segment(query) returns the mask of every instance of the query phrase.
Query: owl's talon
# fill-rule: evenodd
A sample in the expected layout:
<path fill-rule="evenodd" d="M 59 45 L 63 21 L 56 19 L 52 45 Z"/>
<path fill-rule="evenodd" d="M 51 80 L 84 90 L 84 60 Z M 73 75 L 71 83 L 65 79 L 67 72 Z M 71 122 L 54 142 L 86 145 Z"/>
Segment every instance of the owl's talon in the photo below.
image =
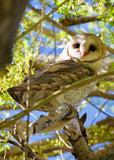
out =
<path fill-rule="evenodd" d="M 33 125 L 33 131 L 34 133 L 43 132 L 48 132 L 53 131 L 59 129 L 60 129 L 60 125 L 64 123 L 64 125 L 74 117 L 74 110 L 72 113 L 72 110 L 71 105 L 65 104 L 61 105 L 55 112 L 48 114 L 50 115 L 45 116 L 41 116 L 39 120 L 36 121 Z M 60 122 L 60 123 L 58 122 L 59 120 Z M 73 108 L 75 109 L 74 106 Z"/>

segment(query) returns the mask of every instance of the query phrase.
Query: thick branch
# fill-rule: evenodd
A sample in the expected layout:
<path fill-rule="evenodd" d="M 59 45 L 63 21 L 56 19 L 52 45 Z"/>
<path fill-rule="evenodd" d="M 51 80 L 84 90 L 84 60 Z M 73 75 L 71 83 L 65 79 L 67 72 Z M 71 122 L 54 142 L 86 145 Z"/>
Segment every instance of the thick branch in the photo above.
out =
<path fill-rule="evenodd" d="M 43 100 L 39 101 L 36 106 L 28 108 L 28 110 L 27 108 L 25 112 L 25 110 L 16 115 L 11 117 L 12 118 L 7 119 L 3 122 L 1 123 L 0 128 L 1 129 L 2 129 L 8 126 L 9 125 L 10 125 L 15 122 L 19 119 L 26 115 L 30 112 L 37 109 L 38 107 L 43 105 L 52 99 L 58 96 L 59 95 L 64 93 L 76 87 L 79 87 L 95 81 L 103 78 L 107 76 L 113 75 L 114 73 L 114 71 L 112 71 L 98 75 L 92 76 L 87 78 L 74 83 L 70 85 L 68 85 L 62 89 L 55 92 L 54 93 Z"/>
<path fill-rule="evenodd" d="M 96 150 L 95 153 L 99 158 L 99 160 L 113 160 L 114 158 L 114 142 L 111 143 L 107 145 L 103 148 L 99 150 Z"/>
<path fill-rule="evenodd" d="M 114 100 L 114 95 L 112 94 L 108 94 L 110 93 L 103 92 L 99 90 L 95 90 L 93 91 L 87 96 L 90 97 L 94 96 L 103 98 L 107 99 Z"/>
<path fill-rule="evenodd" d="M 108 118 L 98 121 L 97 124 L 98 126 L 105 125 L 109 126 L 110 127 L 114 127 L 114 117 L 108 117 Z"/>
<path fill-rule="evenodd" d="M 98 21 L 102 19 L 102 18 L 106 18 L 106 15 L 99 15 L 101 16 L 97 16 L 83 17 L 77 17 L 77 20 L 75 16 L 69 18 L 69 20 L 66 16 L 62 21 L 59 22 L 65 27 L 70 27 L 71 26 L 80 24 L 85 23 L 96 21 Z"/>
<path fill-rule="evenodd" d="M 85 136 L 84 138 L 81 128 L 84 127 L 80 125 L 81 123 L 78 117 L 77 117 L 73 119 L 68 125 L 64 127 L 65 131 L 67 134 L 69 138 L 70 139 L 68 139 L 71 144 L 73 147 L 75 154 L 76 152 L 76 158 L 77 156 L 78 160 L 97 160 L 97 158 L 94 153 L 90 148 L 88 145 L 87 140 L 86 142 Z"/>
<path fill-rule="evenodd" d="M 98 21 L 101 20 L 101 19 L 106 17 L 106 15 L 99 15 L 101 16 L 97 16 L 83 17 L 77 17 L 77 19 L 74 17 L 70 17 L 70 19 L 67 19 L 66 17 L 60 21 L 58 24 L 57 22 L 52 20 L 51 18 L 47 17 L 45 20 L 52 24 L 53 21 L 54 26 L 64 31 L 72 36 L 74 36 L 75 32 L 74 32 L 66 28 L 73 25 L 83 24 L 81 23 L 86 23 L 94 21 Z M 28 4 L 28 7 L 40 15 L 41 15 L 41 10 L 39 10 L 35 8 Z"/>

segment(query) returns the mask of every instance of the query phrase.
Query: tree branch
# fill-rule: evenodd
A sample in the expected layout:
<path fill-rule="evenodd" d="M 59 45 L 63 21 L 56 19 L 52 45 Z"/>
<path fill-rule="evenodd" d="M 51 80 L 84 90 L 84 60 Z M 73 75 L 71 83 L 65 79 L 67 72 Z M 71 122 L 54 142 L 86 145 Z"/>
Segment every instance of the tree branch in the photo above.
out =
<path fill-rule="evenodd" d="M 110 127 L 114 127 L 114 117 L 108 117 L 108 118 L 101 120 L 97 122 L 97 126 L 106 125 Z"/>
<path fill-rule="evenodd" d="M 42 151 L 42 153 L 48 153 L 52 152 L 56 150 L 62 150 L 64 152 L 69 152 L 74 153 L 74 150 L 70 148 L 64 147 L 50 147 L 52 148 L 48 148 Z"/>
<path fill-rule="evenodd" d="M 102 79 L 101 81 L 107 81 L 114 82 L 114 74 L 113 76 L 109 76 Z"/>
<path fill-rule="evenodd" d="M 107 145 L 105 145 L 105 147 L 99 150 L 96 150 L 95 153 L 99 158 L 99 160 L 113 160 L 114 158 L 114 142 L 111 143 Z"/>
<path fill-rule="evenodd" d="M 71 26 L 80 24 L 85 23 L 96 21 L 98 21 L 102 19 L 102 18 L 106 18 L 106 14 L 97 16 L 83 17 L 77 17 L 77 18 L 74 16 L 69 18 L 69 20 L 66 16 L 61 22 L 60 20 L 60 24 L 61 24 L 65 27 L 70 27 Z"/>
<path fill-rule="evenodd" d="M 12 110 L 14 108 L 9 105 L 11 104 L 7 104 L 5 105 L 0 107 L 0 111 L 7 110 Z M 15 109 L 22 109 L 21 106 L 16 106 Z"/>
<path fill-rule="evenodd" d="M 108 94 L 110 93 L 103 92 L 99 90 L 95 90 L 91 92 L 88 96 L 89 97 L 93 97 L 94 96 L 103 98 L 107 99 L 114 100 L 114 95 L 112 94 Z"/>
<path fill-rule="evenodd" d="M 114 49 L 109 46 L 105 45 L 104 46 L 105 48 L 108 52 L 113 54 L 114 56 Z"/>
<path fill-rule="evenodd" d="M 97 21 L 101 20 L 101 19 L 106 17 L 106 14 L 103 15 L 96 16 L 84 17 L 77 17 L 77 19 L 74 17 L 70 17 L 70 19 L 67 19 L 66 17 L 63 19 L 58 22 L 60 23 L 58 23 L 55 21 L 54 21 L 50 18 L 49 17 L 45 18 L 45 20 L 52 24 L 53 21 L 54 26 L 64 31 L 72 36 L 74 36 L 76 32 L 70 31 L 72 30 L 67 29 L 67 27 L 80 24 L 85 23 L 91 22 L 93 21 Z M 28 3 L 28 7 L 40 15 L 41 15 L 41 10 L 37 9 L 33 7 L 29 4 Z"/>
<path fill-rule="evenodd" d="M 75 154 L 74 156 L 78 158 L 78 160 L 97 160 L 97 158 L 93 151 L 92 151 L 88 145 L 87 141 L 84 136 L 83 133 L 82 134 L 84 128 L 79 118 L 80 117 L 75 116 L 77 117 L 73 119 L 68 125 L 64 127 L 64 129 L 68 137 L 69 142 L 70 142 L 73 147 Z M 86 132 L 85 130 L 85 132 L 84 135 Z"/>
<path fill-rule="evenodd" d="M 106 115 L 106 116 L 111 117 L 111 116 L 103 111 L 101 110 L 103 109 L 99 109 L 97 106 L 86 99 L 86 101 L 99 111 Z"/>

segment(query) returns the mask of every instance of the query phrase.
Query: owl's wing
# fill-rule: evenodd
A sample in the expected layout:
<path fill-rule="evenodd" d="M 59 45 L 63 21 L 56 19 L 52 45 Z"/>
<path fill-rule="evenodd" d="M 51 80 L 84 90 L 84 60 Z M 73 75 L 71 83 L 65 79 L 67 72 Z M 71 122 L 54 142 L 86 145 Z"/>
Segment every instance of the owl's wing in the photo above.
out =
<path fill-rule="evenodd" d="M 31 101 L 33 101 L 33 102 L 41 100 L 45 98 L 54 92 L 69 84 L 71 84 L 75 82 L 90 76 L 94 75 L 94 71 L 82 65 L 71 60 L 67 60 L 65 61 L 61 61 L 47 66 L 39 70 L 33 75 L 30 78 L 31 97 Z M 25 103 L 27 99 L 26 98 L 28 82 L 28 77 L 26 77 L 22 84 L 19 85 L 8 89 L 8 93 L 19 103 L 23 105 L 23 97 L 25 97 L 24 99 Z"/>

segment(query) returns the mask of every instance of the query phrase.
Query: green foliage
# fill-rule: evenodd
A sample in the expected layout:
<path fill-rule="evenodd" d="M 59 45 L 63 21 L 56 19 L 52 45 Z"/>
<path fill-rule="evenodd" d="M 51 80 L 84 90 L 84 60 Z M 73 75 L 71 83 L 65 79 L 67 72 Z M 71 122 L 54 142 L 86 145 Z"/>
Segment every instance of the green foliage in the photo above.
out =
<path fill-rule="evenodd" d="M 0 102 L 1 116 L 6 118 L 10 116 L 10 111 L 2 109 L 2 107 L 10 108 L 16 110 L 17 105 L 15 101 L 11 98 L 7 92 L 7 89 L 13 86 L 15 86 L 21 83 L 28 73 L 28 63 L 31 58 L 34 64 L 35 57 L 41 53 L 40 49 L 49 47 L 46 53 L 49 54 L 54 48 L 55 41 L 58 42 L 62 42 L 66 43 L 70 39 L 70 35 L 62 29 L 59 28 L 57 31 L 53 29 L 53 23 L 46 20 L 41 23 L 37 26 L 32 28 L 26 35 L 22 36 L 18 39 L 19 35 L 25 31 L 26 31 L 41 19 L 41 15 L 33 10 L 27 8 L 24 15 L 17 33 L 17 40 L 14 45 L 12 53 L 12 63 L 6 66 L 5 70 L 0 73 Z M 100 0 L 102 1 L 97 0 L 91 1 L 75 0 L 71 0 L 66 3 L 56 11 L 56 16 L 54 18 L 58 23 L 61 17 L 63 18 L 66 17 L 69 19 L 74 16 L 75 20 L 79 17 L 85 17 L 89 16 L 98 15 L 101 19 L 98 21 L 93 21 L 84 25 L 79 25 L 74 26 L 73 30 L 77 32 L 87 31 L 96 34 L 100 34 L 102 39 L 104 43 L 114 47 L 114 11 L 111 0 L 108 4 L 107 0 Z M 91 126 L 87 129 L 88 135 L 88 139 L 90 146 L 98 143 L 103 143 L 114 140 L 113 136 L 114 132 L 114 128 L 105 126 L 98 127 L 96 126 Z M 47 148 L 55 146 L 59 146 L 59 140 L 57 139 L 51 140 L 53 139 L 47 139 L 46 142 L 38 147 L 32 147 L 33 151 L 37 152 L 42 155 L 41 151 Z M 0 149 L 1 153 L 5 148 L 10 149 L 7 143 L 7 138 L 12 138 L 10 133 L 4 130 L 0 133 L 4 138 L 0 144 Z M 105 91 L 114 91 L 114 83 L 112 82 L 99 81 L 99 88 Z M 48 7 L 53 8 L 49 2 L 50 1 L 45 1 L 44 14 L 43 16 L 45 16 Z M 51 0 L 55 7 L 59 5 L 64 1 L 61 0 Z M 108 70 L 114 70 L 114 62 L 112 60 Z M 54 153 L 44 155 L 46 158 L 54 154 L 59 154 L 59 151 L 55 151 Z M 38 62 L 39 68 L 45 65 Z M 86 104 L 87 103 L 83 103 L 81 108 L 85 108 Z M 20 157 L 16 156 L 10 159 L 14 160 Z M 32 69 L 32 75 L 34 72 L 34 66 Z M 56 49 L 60 46 L 56 44 Z M 22 154 L 19 159 L 22 160 Z M 64 146 L 63 142 L 60 146 Z M 72 30 L 71 27 L 67 28 Z M 36 1 L 37 5 L 39 1 Z M 52 14 L 50 17 L 53 18 Z M 55 38 L 53 37 L 55 33 Z M 33 3 L 34 5 L 34 0 Z M 66 137 L 65 140 L 66 142 Z"/>
<path fill-rule="evenodd" d="M 69 17 L 73 15 L 77 16 L 76 12 L 77 14 L 76 8 L 77 10 L 78 1 L 76 0 L 70 0 L 72 1 L 68 1 L 68 2 L 64 4 L 64 8 L 63 6 L 58 9 L 58 13 L 62 15 L 67 16 L 67 18 L 71 18 Z M 61 3 L 59 0 L 57 0 L 57 5 Z"/>
<path fill-rule="evenodd" d="M 7 142 L 8 138 L 8 136 L 9 136 L 7 132 L 4 132 L 3 130 L 1 131 L 0 132 L 0 140 L 1 138 L 0 143 L 0 152 L 3 152 L 5 150 L 10 149 L 10 148 Z"/>
<path fill-rule="evenodd" d="M 87 128 L 87 134 L 89 145 L 92 145 L 90 146 L 100 143 L 110 142 L 114 140 L 114 135 L 113 137 L 114 133 L 114 127 L 109 127 L 105 125 L 103 125 L 99 127 L 95 125 L 93 126 L 89 126 L 91 127 Z"/>

